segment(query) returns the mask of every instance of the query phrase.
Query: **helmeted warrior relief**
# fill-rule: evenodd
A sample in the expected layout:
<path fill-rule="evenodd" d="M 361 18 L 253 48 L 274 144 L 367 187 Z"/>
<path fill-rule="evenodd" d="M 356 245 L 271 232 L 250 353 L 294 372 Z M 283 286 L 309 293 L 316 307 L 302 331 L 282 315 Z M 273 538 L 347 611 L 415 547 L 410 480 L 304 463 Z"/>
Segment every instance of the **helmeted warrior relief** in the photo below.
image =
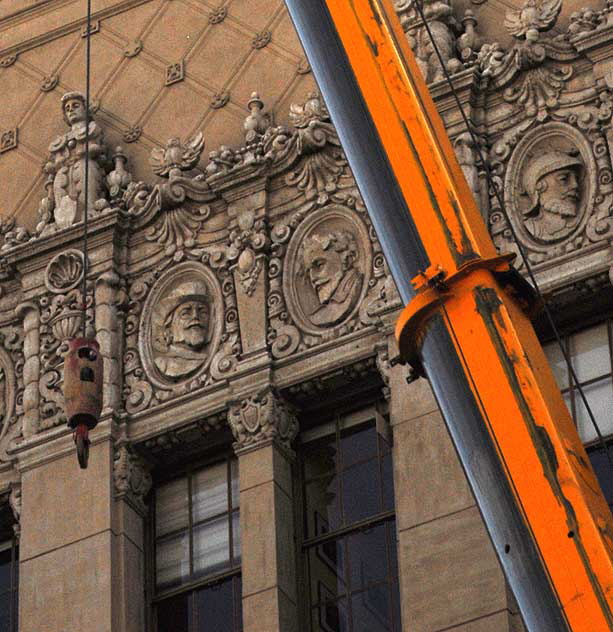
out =
<path fill-rule="evenodd" d="M 43 199 L 39 210 L 41 221 L 38 227 L 38 232 L 44 235 L 70 226 L 81 219 L 85 205 L 85 167 L 88 160 L 88 176 L 89 180 L 87 205 L 90 211 L 101 210 L 109 205 L 105 198 L 105 169 L 108 158 L 102 130 L 91 117 L 89 121 L 89 140 L 88 157 L 85 156 L 86 137 L 86 109 L 85 98 L 80 92 L 69 92 L 63 96 L 61 102 L 64 119 L 70 130 L 54 140 L 49 147 L 49 156 L 44 168 L 47 178 L 47 197 Z"/>
<path fill-rule="evenodd" d="M 311 322 L 318 326 L 331 326 L 341 321 L 354 306 L 361 289 L 363 276 L 356 264 L 358 252 L 355 236 L 349 231 L 336 231 L 322 234 L 316 233 L 308 237 L 303 244 L 300 254 L 303 273 L 307 276 L 311 285 L 317 296 L 318 304 L 309 315 Z"/>
<path fill-rule="evenodd" d="M 173 379 L 179 379 L 194 373 L 208 358 L 207 348 L 211 338 L 211 314 L 210 297 L 205 283 L 198 280 L 190 280 L 179 284 L 161 298 L 153 314 L 152 332 L 155 364 L 162 374 Z"/>
<path fill-rule="evenodd" d="M 585 165 L 578 156 L 559 151 L 552 151 L 536 157 L 527 164 L 524 174 L 524 189 L 530 200 L 529 206 L 525 212 L 524 224 L 529 233 L 536 239 L 543 241 L 556 241 L 565 237 L 574 229 L 578 221 L 581 196 L 580 187 Z"/>

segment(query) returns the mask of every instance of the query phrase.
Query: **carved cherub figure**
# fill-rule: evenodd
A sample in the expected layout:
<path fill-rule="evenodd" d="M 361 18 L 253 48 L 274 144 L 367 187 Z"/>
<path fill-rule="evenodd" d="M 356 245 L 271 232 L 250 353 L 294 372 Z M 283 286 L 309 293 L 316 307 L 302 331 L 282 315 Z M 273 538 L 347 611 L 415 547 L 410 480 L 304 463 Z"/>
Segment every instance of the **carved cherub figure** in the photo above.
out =
<path fill-rule="evenodd" d="M 552 28 L 558 18 L 562 5 L 562 0 L 547 0 L 543 1 L 535 0 L 527 0 L 521 9 L 517 11 L 508 11 L 505 18 L 504 24 L 507 31 L 517 39 L 525 39 L 529 42 L 534 42 L 538 40 L 540 32 L 546 31 Z"/>
<path fill-rule="evenodd" d="M 194 168 L 199 161 L 205 145 L 202 132 L 200 132 L 184 144 L 177 138 L 171 138 L 167 143 L 165 148 L 154 148 L 151 153 L 150 160 L 154 173 L 162 177 L 168 178 L 180 174 L 181 171 L 187 171 Z"/>

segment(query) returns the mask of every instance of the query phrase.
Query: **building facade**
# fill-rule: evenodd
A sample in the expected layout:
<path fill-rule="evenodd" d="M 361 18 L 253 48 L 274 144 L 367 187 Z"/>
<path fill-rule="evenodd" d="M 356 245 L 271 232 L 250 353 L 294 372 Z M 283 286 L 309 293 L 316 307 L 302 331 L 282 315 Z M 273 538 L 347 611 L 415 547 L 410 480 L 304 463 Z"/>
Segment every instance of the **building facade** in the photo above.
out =
<path fill-rule="evenodd" d="M 0 469 L 0 629 L 15 632 L 219 632 L 401 632 L 516 632 L 524 628 L 426 379 L 411 380 L 407 366 L 398 365 L 393 327 L 402 304 L 322 98 L 281 0 L 108 0 L 94 4 L 90 31 L 92 94 L 88 149 L 85 145 L 85 16 L 82 4 L 68 0 L 9 0 L 0 6 Z M 511 5 L 494 0 L 426 0 L 423 20 L 412 0 L 397 0 L 396 9 L 449 133 L 468 182 L 499 251 L 523 253 L 551 307 L 576 371 L 605 437 L 613 433 L 613 330 L 612 326 L 613 152 L 613 7 L 602 3 L 587 9 L 554 1 Z M 98 340 L 103 362 L 103 415 L 92 433 L 88 469 L 79 469 L 62 393 L 67 342 L 83 330 Z M 535 323 L 608 498 L 613 490 L 593 427 L 547 323 Z M 84 207 L 88 208 L 87 248 L 84 243 Z M 442 66 L 427 32 L 431 32 L 442 55 Z"/>

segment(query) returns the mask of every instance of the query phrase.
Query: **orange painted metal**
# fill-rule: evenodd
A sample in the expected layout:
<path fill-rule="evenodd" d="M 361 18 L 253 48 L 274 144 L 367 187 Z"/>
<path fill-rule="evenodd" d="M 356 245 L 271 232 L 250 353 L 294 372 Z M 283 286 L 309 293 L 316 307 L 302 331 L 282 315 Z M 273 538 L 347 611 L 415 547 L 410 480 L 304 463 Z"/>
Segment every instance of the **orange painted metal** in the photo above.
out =
<path fill-rule="evenodd" d="M 389 0 L 326 0 L 328 8 L 420 236 L 432 265 L 425 282 L 416 281 L 417 296 L 401 315 L 396 329 L 402 353 L 414 349 L 420 329 L 434 311 L 444 315 L 473 391 L 525 519 L 537 543 L 542 561 L 572 631 L 597 632 L 613 630 L 613 519 L 530 322 L 514 299 L 502 288 L 490 263 L 497 254 L 465 181 L 441 121 L 417 67 Z M 498 272 L 509 267 L 508 263 L 498 262 Z M 436 269 L 436 282 L 427 282 Z"/>

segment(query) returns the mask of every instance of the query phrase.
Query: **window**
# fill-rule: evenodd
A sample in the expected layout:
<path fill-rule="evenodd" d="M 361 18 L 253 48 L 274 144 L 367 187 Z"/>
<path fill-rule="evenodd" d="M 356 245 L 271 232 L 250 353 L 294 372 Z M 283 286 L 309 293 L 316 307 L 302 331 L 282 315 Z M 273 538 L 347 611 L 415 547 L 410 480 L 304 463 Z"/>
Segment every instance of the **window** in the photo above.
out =
<path fill-rule="evenodd" d="M 237 459 L 226 460 L 163 483 L 157 487 L 155 497 L 155 610 L 158 632 L 215 632 L 219 630 L 238 632 L 242 629 L 241 603 L 239 501 Z"/>
<path fill-rule="evenodd" d="M 18 548 L 15 538 L 6 541 L 0 542 L 0 632 L 17 632 L 18 628 Z"/>
<path fill-rule="evenodd" d="M 302 437 L 301 459 L 304 511 L 304 532 L 303 549 L 309 588 L 310 632 L 401 632 L 396 547 L 393 479 L 390 445 L 377 430 L 374 409 L 338 418 L 330 424 L 316 428 Z"/>
<path fill-rule="evenodd" d="M 563 343 L 596 420 L 603 435 L 613 434 L 613 380 L 612 359 L 613 341 L 612 320 L 607 321 L 563 338 Z M 581 439 L 586 443 L 595 440 L 597 435 L 575 385 L 571 386 L 572 382 L 567 364 L 557 342 L 545 344 L 544 348 L 559 386 L 575 422 Z"/>

